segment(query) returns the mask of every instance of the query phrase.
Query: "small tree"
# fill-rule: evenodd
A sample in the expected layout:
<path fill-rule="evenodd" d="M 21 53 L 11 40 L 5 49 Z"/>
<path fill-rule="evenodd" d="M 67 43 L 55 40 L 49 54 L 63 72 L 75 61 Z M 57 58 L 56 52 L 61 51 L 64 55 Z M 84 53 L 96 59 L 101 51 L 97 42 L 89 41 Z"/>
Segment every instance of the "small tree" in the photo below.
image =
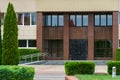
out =
<path fill-rule="evenodd" d="M 5 17 L 4 24 L 4 28 L 3 33 L 4 31 L 3 36 L 3 47 L 2 51 L 3 49 L 2 54 L 2 64 L 5 65 L 17 65 L 19 63 L 19 59 L 20 55 L 18 49 L 18 34 L 17 19 L 16 14 L 14 10 L 13 6 L 10 2 L 8 5 L 7 11 Z"/>
<path fill-rule="evenodd" d="M 1 37 L 1 11 L 0 13 L 0 64 L 1 66 L 1 61 L 2 55 L 1 57 L 2 53 L 2 48 Z"/>

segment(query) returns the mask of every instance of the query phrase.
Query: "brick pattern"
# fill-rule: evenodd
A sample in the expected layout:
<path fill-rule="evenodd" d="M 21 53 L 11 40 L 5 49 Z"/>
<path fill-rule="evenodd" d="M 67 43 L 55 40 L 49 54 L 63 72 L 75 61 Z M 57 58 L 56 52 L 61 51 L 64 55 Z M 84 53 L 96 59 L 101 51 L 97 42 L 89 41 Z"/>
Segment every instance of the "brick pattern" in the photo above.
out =
<path fill-rule="evenodd" d="M 70 27 L 70 39 L 87 39 L 88 37 L 88 28 L 86 27 Z"/>
<path fill-rule="evenodd" d="M 36 30 L 37 34 L 36 32 L 37 36 L 37 41 L 36 39 L 37 43 L 37 49 L 38 47 L 41 51 L 42 53 L 43 47 L 43 40 L 42 36 L 43 38 L 43 33 L 42 20 L 42 13 L 38 12 L 37 13 L 37 32 Z"/>
<path fill-rule="evenodd" d="M 44 33 L 43 34 L 44 37 L 42 38 L 47 39 L 63 39 L 63 27 L 57 27 L 59 28 L 53 27 L 45 27 L 43 30 Z"/>
<path fill-rule="evenodd" d="M 94 17 L 93 14 L 89 14 L 88 17 L 89 15 L 88 28 L 88 58 L 89 60 L 93 60 L 94 58 L 94 27 L 93 22 L 94 24 L 93 20 L 94 22 L 93 17 Z"/>
<path fill-rule="evenodd" d="M 64 56 L 64 60 L 68 60 L 69 58 L 69 24 L 68 26 L 69 22 L 68 24 L 69 20 L 69 17 L 66 13 L 64 16 L 65 20 L 64 18 L 64 28 L 63 35 L 64 33 L 63 40 L 64 40 L 63 43 L 63 48 Z"/>
<path fill-rule="evenodd" d="M 98 40 L 102 39 L 106 40 L 111 39 L 112 41 L 112 34 L 111 36 L 112 32 L 112 27 L 95 27 L 94 33 L 95 37 L 95 39 L 100 39 Z"/>
<path fill-rule="evenodd" d="M 113 40 L 113 59 L 115 59 L 115 52 L 117 47 L 118 49 L 118 12 L 113 12 L 113 26 L 111 27 L 94 27 L 94 15 L 93 13 L 89 13 L 88 16 L 89 16 L 88 27 L 69 27 L 69 16 L 66 12 L 64 15 L 64 27 L 44 27 L 43 29 L 42 24 L 42 13 L 38 12 L 37 13 L 37 48 L 39 48 L 42 52 L 43 48 L 43 41 L 46 40 L 50 39 L 52 40 L 59 39 L 63 40 L 63 48 L 64 56 L 64 60 L 68 60 L 69 58 L 69 40 L 72 39 L 88 39 L 88 58 L 89 60 L 93 60 L 94 58 L 94 40 L 97 39 L 99 40 L 102 39 L 106 40 L 111 39 Z"/>
<path fill-rule="evenodd" d="M 113 12 L 113 21 L 112 34 L 113 46 L 113 59 L 115 59 L 115 56 L 116 50 L 118 47 L 118 12 Z"/>

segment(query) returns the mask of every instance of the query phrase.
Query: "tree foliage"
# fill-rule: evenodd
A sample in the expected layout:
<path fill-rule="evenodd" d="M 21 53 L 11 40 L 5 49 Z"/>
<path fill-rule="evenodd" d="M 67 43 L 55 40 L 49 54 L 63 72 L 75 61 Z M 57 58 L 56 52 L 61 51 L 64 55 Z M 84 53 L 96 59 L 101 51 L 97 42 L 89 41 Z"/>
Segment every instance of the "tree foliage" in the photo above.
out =
<path fill-rule="evenodd" d="M 1 66 L 1 61 L 2 49 L 2 45 L 1 40 L 2 42 L 1 37 L 1 11 L 0 13 L 0 64 Z"/>
<path fill-rule="evenodd" d="M 13 5 L 10 3 L 8 5 L 7 11 L 5 17 L 4 23 L 3 38 L 3 42 L 2 57 L 2 64 L 5 65 L 17 65 L 19 62 L 19 57 L 20 55 L 18 49 L 18 31 L 17 20 L 16 13 L 15 13 Z"/>

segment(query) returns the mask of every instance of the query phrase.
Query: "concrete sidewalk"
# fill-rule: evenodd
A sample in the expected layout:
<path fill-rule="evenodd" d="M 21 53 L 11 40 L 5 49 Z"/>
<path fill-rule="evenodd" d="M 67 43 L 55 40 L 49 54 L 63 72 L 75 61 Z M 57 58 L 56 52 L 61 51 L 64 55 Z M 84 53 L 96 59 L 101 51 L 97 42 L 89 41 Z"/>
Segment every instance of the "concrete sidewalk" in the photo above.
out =
<path fill-rule="evenodd" d="M 34 67 L 35 69 L 35 75 L 34 80 L 65 80 L 65 74 L 64 65 L 20 65 L 23 66 Z M 107 73 L 107 66 L 105 65 L 96 65 L 95 69 L 95 73 Z"/>

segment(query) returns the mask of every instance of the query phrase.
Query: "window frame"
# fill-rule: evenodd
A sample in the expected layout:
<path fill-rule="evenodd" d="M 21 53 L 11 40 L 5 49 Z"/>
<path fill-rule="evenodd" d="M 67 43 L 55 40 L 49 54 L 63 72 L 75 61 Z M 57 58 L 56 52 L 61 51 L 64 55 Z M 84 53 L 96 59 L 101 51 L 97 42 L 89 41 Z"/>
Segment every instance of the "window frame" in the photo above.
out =
<path fill-rule="evenodd" d="M 34 26 L 37 25 L 37 20 L 36 21 L 35 24 L 32 24 L 32 14 L 35 14 L 36 17 L 36 12 L 24 12 L 24 13 L 17 13 L 17 19 L 19 23 L 19 19 L 18 19 L 18 16 L 19 14 L 22 14 L 22 21 L 21 21 L 22 23 L 21 24 L 17 24 L 21 26 L 22 25 L 22 26 Z M 29 14 L 29 18 L 30 20 L 29 20 L 29 24 L 26 25 L 25 23 L 25 15 L 27 13 Z M 36 18 L 37 19 L 37 18 Z"/>
<path fill-rule="evenodd" d="M 23 39 L 19 39 L 18 42 L 18 47 L 21 48 L 36 48 L 38 46 L 35 44 L 37 46 L 33 47 L 30 47 L 29 45 L 29 41 L 32 40 L 36 41 L 36 39 L 29 39 L 27 40 Z M 19 45 L 19 41 L 21 40 L 25 41 L 26 45 L 25 43 L 25 47 L 20 47 Z"/>
<path fill-rule="evenodd" d="M 82 13 L 79 13 L 75 14 L 69 14 L 69 27 L 88 27 L 89 23 L 89 15 L 86 13 L 84 13 L 80 14 Z M 75 25 L 74 26 L 70 26 L 70 16 L 73 15 L 75 16 Z M 83 18 L 84 14 L 86 16 L 87 14 L 88 18 L 87 16 L 88 20 L 88 24 L 87 25 L 83 25 L 84 21 L 83 23 Z M 77 16 L 80 15 L 81 15 L 81 20 L 80 23 L 81 21 L 81 26 L 77 26 Z"/>
<path fill-rule="evenodd" d="M 63 27 L 64 25 L 64 14 L 43 14 L 43 19 L 42 19 L 44 24 L 41 26 L 45 27 Z M 54 15 L 57 16 L 57 25 L 56 26 L 52 26 L 54 25 L 51 23 L 53 23 L 52 20 L 53 22 L 53 18 L 52 18 Z M 51 19 L 50 23 L 52 24 L 48 25 L 46 23 L 46 19 L 47 21 L 46 16 L 47 16 L 50 15 L 50 21 Z M 63 25 L 60 25 L 59 20 L 59 16 L 63 16 Z"/>
<path fill-rule="evenodd" d="M 113 26 L 113 14 L 111 13 L 95 13 L 94 16 L 94 27 L 112 27 Z M 106 15 L 106 25 L 102 25 L 101 22 L 101 17 L 102 15 Z M 99 25 L 96 25 L 95 22 L 95 16 L 98 15 L 99 15 Z M 109 25 L 108 22 L 108 15 L 111 15 L 112 17 L 112 24 L 111 22 L 112 25 Z"/>

